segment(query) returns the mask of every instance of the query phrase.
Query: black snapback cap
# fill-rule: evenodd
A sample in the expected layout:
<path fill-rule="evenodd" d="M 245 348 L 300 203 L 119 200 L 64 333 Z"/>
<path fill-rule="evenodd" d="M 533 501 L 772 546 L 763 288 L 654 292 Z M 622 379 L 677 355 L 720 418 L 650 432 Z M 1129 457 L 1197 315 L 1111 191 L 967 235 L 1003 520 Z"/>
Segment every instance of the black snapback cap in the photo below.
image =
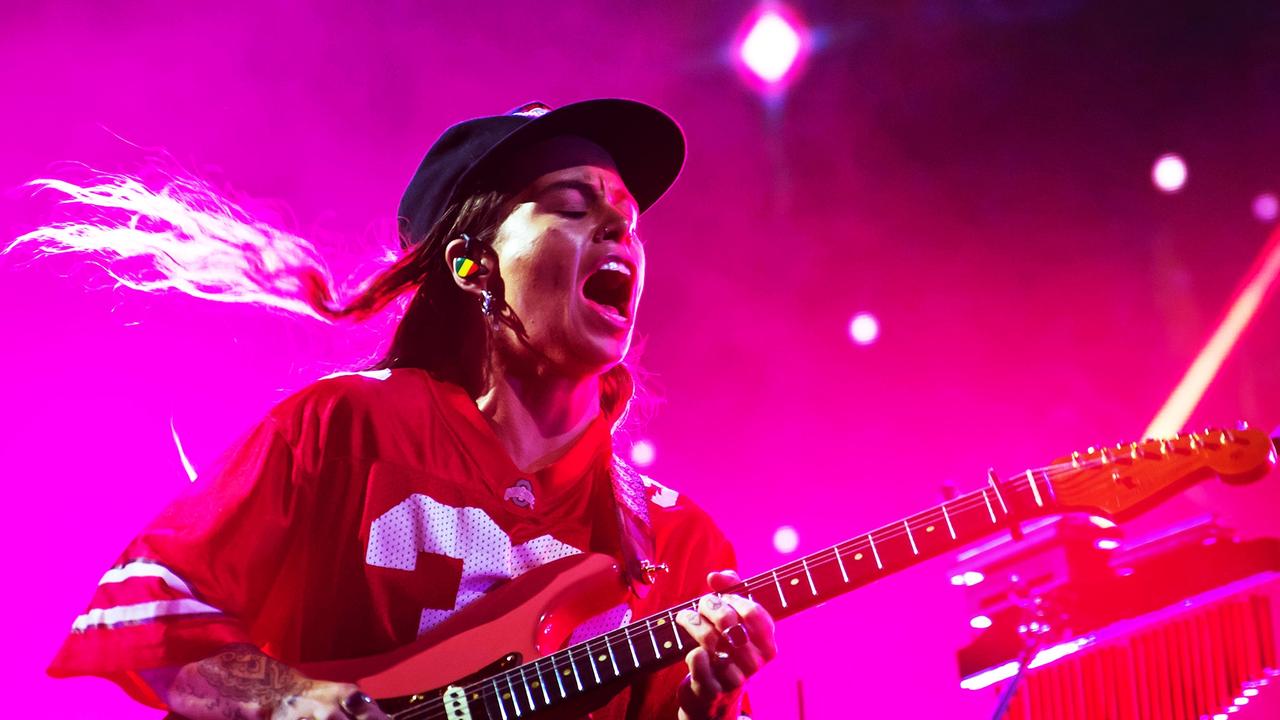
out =
<path fill-rule="evenodd" d="M 432 145 L 406 188 L 398 209 L 402 229 L 401 240 L 404 247 L 420 241 L 451 204 L 477 190 L 488 189 L 483 187 L 515 152 L 546 139 L 564 135 L 582 137 L 603 148 L 613 158 L 622 179 L 643 212 L 665 193 L 679 174 L 685 155 L 685 141 L 679 126 L 667 114 L 642 102 L 620 99 L 597 99 L 574 103 L 555 109 L 541 103 L 530 103 L 503 115 L 466 120 L 449 128 Z"/>

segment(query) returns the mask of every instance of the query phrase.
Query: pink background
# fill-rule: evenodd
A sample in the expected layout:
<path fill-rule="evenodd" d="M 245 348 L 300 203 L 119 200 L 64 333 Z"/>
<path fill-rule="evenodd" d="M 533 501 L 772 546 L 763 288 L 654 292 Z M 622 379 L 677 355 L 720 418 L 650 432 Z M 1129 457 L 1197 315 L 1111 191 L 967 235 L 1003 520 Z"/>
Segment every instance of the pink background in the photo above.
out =
<path fill-rule="evenodd" d="M 942 481 L 976 487 L 988 465 L 1010 475 L 1082 447 L 1139 436 L 1201 346 L 1271 229 L 1249 213 L 1256 193 L 1280 190 L 1280 69 L 1276 13 L 1246 5 L 1222 18 L 1096 2 L 1007 3 L 921 2 L 863 11 L 834 0 L 799 6 L 821 34 L 816 54 L 783 102 L 767 105 L 734 74 L 727 47 L 750 3 L 214 3 L 12 3 L 0 8 L 0 181 L 5 239 L 42 222 L 48 209 L 20 187 L 70 159 L 112 171 L 136 168 L 146 148 L 162 148 L 202 175 L 270 204 L 325 252 L 340 277 L 363 278 L 385 246 L 398 195 L 428 145 L 449 124 L 537 99 L 556 105 L 592 96 L 629 96 L 662 106 L 684 125 L 690 160 L 674 191 L 643 219 L 651 272 L 639 326 L 661 407 L 639 434 L 657 445 L 653 474 L 707 506 L 737 544 L 744 571 L 761 571 L 783 560 L 770 541 L 778 525 L 794 525 L 805 553 L 938 502 Z M 322 374 L 363 364 L 386 338 L 390 320 L 337 328 L 242 307 L 115 290 L 100 269 L 67 257 L 35 262 L 21 254 L 3 259 L 0 435 L 10 570 L 3 594 L 8 687 L 46 699 L 61 717 L 151 717 L 102 680 L 47 680 L 42 671 L 100 576 L 138 527 L 187 482 L 170 436 L 171 421 L 200 469 L 276 401 Z M 781 625 L 782 656 L 752 683 L 758 717 L 796 718 L 796 680 L 803 678 L 809 717 L 990 716 L 993 693 L 959 690 L 954 651 L 973 637 L 943 557 Z M 1191 428 L 1246 419 L 1268 429 L 1280 421 L 1280 309 L 1267 302 L 1192 418 Z M 1130 531 L 1210 512 L 1249 535 L 1276 533 L 1280 479 L 1241 489 L 1210 484 L 1180 495 Z M 1192 179 L 1180 195 L 1157 194 L 1147 176 L 1154 157 L 1172 149 L 1186 156 Z M 882 340 L 864 349 L 848 342 L 847 321 L 864 309 L 880 316 Z"/>

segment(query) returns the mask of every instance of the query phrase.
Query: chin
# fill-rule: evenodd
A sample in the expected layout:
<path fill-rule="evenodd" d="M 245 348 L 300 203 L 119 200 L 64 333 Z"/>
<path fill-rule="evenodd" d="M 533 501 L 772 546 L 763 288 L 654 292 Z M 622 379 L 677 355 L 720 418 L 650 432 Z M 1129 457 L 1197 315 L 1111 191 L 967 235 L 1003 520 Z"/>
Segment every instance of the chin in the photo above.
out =
<path fill-rule="evenodd" d="M 622 363 L 626 356 L 630 346 L 630 334 L 625 338 L 610 340 L 600 339 L 583 343 L 569 351 L 566 358 L 570 363 L 578 366 L 584 375 L 600 375 Z"/>

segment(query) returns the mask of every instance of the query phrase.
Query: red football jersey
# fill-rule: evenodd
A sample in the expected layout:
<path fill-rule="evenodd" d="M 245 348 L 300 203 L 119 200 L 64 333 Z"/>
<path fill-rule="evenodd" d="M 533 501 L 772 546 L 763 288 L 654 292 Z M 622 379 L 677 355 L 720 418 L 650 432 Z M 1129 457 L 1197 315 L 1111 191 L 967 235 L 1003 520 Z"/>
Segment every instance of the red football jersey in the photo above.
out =
<path fill-rule="evenodd" d="M 499 584 L 547 562 L 580 552 L 619 553 L 609 472 L 612 453 L 609 430 L 617 414 L 609 407 L 557 461 L 533 474 L 520 472 L 466 392 L 416 369 L 350 374 L 319 381 L 281 403 L 227 458 L 218 472 L 200 480 L 150 524 L 103 576 L 85 614 L 80 615 L 48 672 L 55 676 L 90 674 L 112 678 L 140 701 L 164 707 L 136 674 L 136 670 L 182 665 L 211 655 L 229 643 L 250 642 L 289 665 L 371 655 L 403 646 Z M 670 566 L 645 599 L 631 598 L 628 616 L 641 617 L 705 593 L 705 573 L 734 566 L 731 547 L 706 515 L 674 491 L 647 480 L 656 559 Z M 676 690 L 686 671 L 681 664 L 648 677 L 593 715 L 598 718 L 675 718 Z M 625 619 L 620 607 L 613 627 Z"/>

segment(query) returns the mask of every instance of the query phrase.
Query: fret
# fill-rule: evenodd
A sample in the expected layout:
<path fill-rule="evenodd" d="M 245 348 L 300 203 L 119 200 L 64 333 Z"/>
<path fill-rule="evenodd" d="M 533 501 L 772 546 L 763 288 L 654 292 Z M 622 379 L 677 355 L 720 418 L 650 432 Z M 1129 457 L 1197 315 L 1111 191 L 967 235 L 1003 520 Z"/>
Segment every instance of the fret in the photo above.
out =
<path fill-rule="evenodd" d="M 494 699 L 498 706 L 502 720 L 508 720 L 508 716 L 503 701 L 503 694 L 497 677 L 492 682 L 494 690 Z"/>
<path fill-rule="evenodd" d="M 646 626 L 648 629 L 648 634 L 652 644 L 655 660 L 659 660 L 663 657 L 657 643 L 657 639 L 655 633 L 655 629 L 657 626 L 646 621 Z"/>
<path fill-rule="evenodd" d="M 956 541 L 956 535 L 954 527 L 952 524 L 946 505 L 945 501 L 941 506 L 942 511 L 951 539 Z"/>
<path fill-rule="evenodd" d="M 545 703 L 549 706 L 552 701 L 547 689 L 547 685 L 540 666 L 540 661 L 534 663 L 534 668 L 537 679 L 536 682 L 543 696 Z"/>
<path fill-rule="evenodd" d="M 529 704 L 530 711 L 534 710 L 536 704 L 532 693 L 532 689 L 525 675 L 523 666 L 518 668 L 521 678 L 521 683 L 524 687 Z"/>
<path fill-rule="evenodd" d="M 584 687 L 577 667 L 573 657 L 572 649 L 570 649 L 568 653 L 570 667 L 578 690 L 580 692 L 584 690 Z"/>
<path fill-rule="evenodd" d="M 808 566 L 806 558 L 802 558 L 801 563 L 805 573 L 812 595 L 817 596 L 818 593 Z"/>
<path fill-rule="evenodd" d="M 677 649 L 683 651 L 684 648 L 680 632 L 674 620 L 674 615 L 668 614 L 668 625 L 674 634 L 677 646 Z M 697 601 L 693 601 L 691 609 L 693 612 L 697 612 Z"/>
<path fill-rule="evenodd" d="M 1035 480 L 1033 472 L 1030 470 L 1026 470 L 1026 477 L 1031 489 L 1037 506 L 1040 507 L 1044 507 L 1044 504 Z"/>
<path fill-rule="evenodd" d="M 878 569 L 883 570 L 884 567 L 877 549 L 873 534 L 869 533 L 867 537 Z"/>
<path fill-rule="evenodd" d="M 511 679 L 510 673 L 505 673 L 510 698 L 517 718 L 522 717 L 522 710 L 519 703 L 518 697 Z"/>
<path fill-rule="evenodd" d="M 619 670 L 613 650 L 612 643 L 606 637 L 605 644 L 610 662 L 615 678 L 621 675 L 621 671 Z"/>
<path fill-rule="evenodd" d="M 998 479 L 993 469 L 988 471 L 988 482 L 995 494 L 1004 514 L 1008 516 L 1009 510 L 1000 492 L 998 484 Z"/>
<path fill-rule="evenodd" d="M 848 583 L 849 579 L 846 569 L 839 551 L 839 547 L 837 544 L 833 549 L 843 580 L 843 582 Z"/>
<path fill-rule="evenodd" d="M 587 659 L 590 665 L 595 682 L 598 686 L 602 681 L 598 671 L 597 664 L 593 651 L 590 648 L 589 643 L 586 647 Z"/>
<path fill-rule="evenodd" d="M 986 490 L 985 488 L 982 492 L 983 498 L 992 523 L 995 524 L 998 522 L 995 515 Z"/>
<path fill-rule="evenodd" d="M 778 578 L 776 570 L 772 571 L 773 582 L 776 588 L 781 603 L 781 607 L 785 609 L 789 605 L 783 591 L 782 586 Z"/>
<path fill-rule="evenodd" d="M 908 520 L 904 520 L 903 524 L 914 555 L 919 555 L 919 550 L 916 543 Z"/>
<path fill-rule="evenodd" d="M 550 658 L 552 670 L 552 674 L 555 678 L 561 699 L 566 698 L 566 692 L 561 677 L 561 673 L 556 664 L 555 658 L 558 653 L 553 653 Z"/>
<path fill-rule="evenodd" d="M 637 654 L 632 637 L 627 627 L 621 630 L 625 635 L 633 661 L 633 667 L 638 669 L 640 666 L 640 661 Z"/>

